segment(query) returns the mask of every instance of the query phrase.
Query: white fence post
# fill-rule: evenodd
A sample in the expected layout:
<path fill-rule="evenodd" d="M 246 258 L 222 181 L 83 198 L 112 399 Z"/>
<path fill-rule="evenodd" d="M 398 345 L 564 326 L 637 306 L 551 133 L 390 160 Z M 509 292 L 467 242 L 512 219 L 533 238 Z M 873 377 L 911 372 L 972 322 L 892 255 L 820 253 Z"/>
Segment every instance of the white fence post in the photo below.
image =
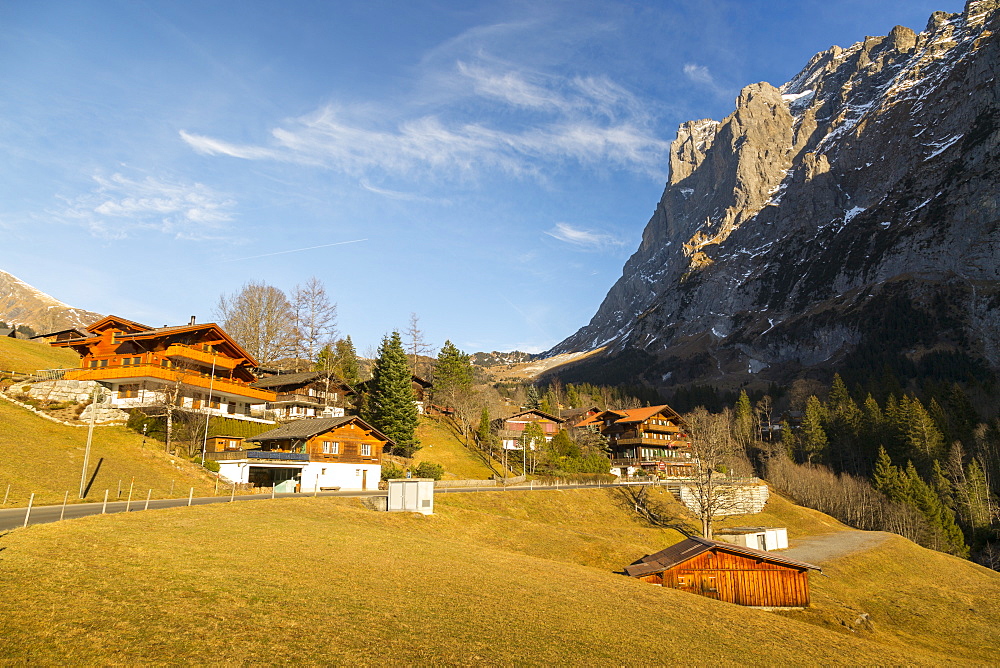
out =
<path fill-rule="evenodd" d="M 109 490 L 106 489 L 102 508 L 102 514 L 106 514 L 106 509 Z"/>
<path fill-rule="evenodd" d="M 11 486 L 12 485 L 8 484 L 2 505 L 6 505 L 8 499 L 9 493 Z"/>
<path fill-rule="evenodd" d="M 148 510 L 149 503 L 151 495 L 151 490 L 150 488 L 147 494 L 147 498 L 145 503 L 144 510 Z"/>
<path fill-rule="evenodd" d="M 193 493 L 193 487 L 191 487 L 189 491 L 188 507 L 189 505 L 190 507 L 192 503 Z"/>
<path fill-rule="evenodd" d="M 26 512 L 23 527 L 27 527 L 31 510 L 33 503 L 33 499 L 35 495 L 33 492 L 30 497 L 28 507 L 27 505 Z"/>
<path fill-rule="evenodd" d="M 64 517 L 65 510 L 68 499 L 68 491 L 66 491 L 64 496 L 64 500 L 61 511 L 60 516 L 60 521 L 62 521 Z"/>

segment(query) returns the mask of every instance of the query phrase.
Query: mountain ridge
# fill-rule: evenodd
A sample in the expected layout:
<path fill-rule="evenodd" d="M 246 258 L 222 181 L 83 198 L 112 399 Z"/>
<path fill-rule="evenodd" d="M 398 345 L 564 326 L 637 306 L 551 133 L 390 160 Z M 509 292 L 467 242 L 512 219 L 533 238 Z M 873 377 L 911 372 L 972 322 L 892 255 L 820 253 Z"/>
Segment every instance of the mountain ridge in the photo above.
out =
<path fill-rule="evenodd" d="M 784 381 L 841 364 L 869 370 L 888 341 L 900 350 L 890 361 L 904 375 L 928 355 L 952 353 L 965 357 L 961 366 L 1000 367 L 1000 272 L 997 183 L 1000 101 L 995 75 L 1000 66 L 998 0 L 971 0 L 960 14 L 933 13 L 921 34 L 898 25 L 886 37 L 868 37 L 847 48 L 834 47 L 815 55 L 801 72 L 779 88 L 767 83 L 750 84 L 738 94 L 734 112 L 720 122 L 708 119 L 681 124 L 670 150 L 670 177 L 636 251 L 590 322 L 544 355 L 564 354 L 607 347 L 569 375 L 619 382 L 635 371 L 652 385 L 716 381 Z M 894 314 L 913 331 L 899 333 L 885 315 Z"/>
<path fill-rule="evenodd" d="M 63 329 L 84 327 L 100 319 L 101 314 L 70 306 L 41 291 L 9 273 L 0 270 L 0 319 L 12 325 L 26 325 L 40 333 Z"/>

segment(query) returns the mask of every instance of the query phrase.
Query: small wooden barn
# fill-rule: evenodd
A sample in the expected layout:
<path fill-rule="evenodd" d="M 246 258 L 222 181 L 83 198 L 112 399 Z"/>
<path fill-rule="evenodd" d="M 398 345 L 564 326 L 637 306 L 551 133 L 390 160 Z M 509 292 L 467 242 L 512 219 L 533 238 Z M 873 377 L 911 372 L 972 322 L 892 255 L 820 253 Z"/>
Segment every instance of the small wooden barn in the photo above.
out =
<path fill-rule="evenodd" d="M 801 608 L 809 605 L 808 570 L 822 570 L 817 566 L 759 550 L 697 537 L 692 537 L 659 552 L 649 555 L 625 568 L 626 574 L 647 582 L 745 606 L 784 608 Z"/>

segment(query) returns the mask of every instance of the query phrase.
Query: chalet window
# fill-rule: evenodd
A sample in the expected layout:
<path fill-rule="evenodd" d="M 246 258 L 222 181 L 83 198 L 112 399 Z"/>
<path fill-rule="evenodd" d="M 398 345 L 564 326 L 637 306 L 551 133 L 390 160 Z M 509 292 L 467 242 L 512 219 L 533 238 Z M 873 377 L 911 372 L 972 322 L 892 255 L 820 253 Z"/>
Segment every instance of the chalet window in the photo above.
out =
<path fill-rule="evenodd" d="M 334 392 L 330 394 L 331 398 L 331 399 L 335 401 L 338 400 L 338 393 L 336 392 Z"/>
<path fill-rule="evenodd" d="M 122 360 L 122 364 L 123 366 L 127 366 L 131 365 L 131 358 L 123 358 Z"/>
<path fill-rule="evenodd" d="M 90 367 L 93 368 L 97 368 L 99 365 L 99 361 L 97 360 L 91 360 L 90 363 Z"/>
<path fill-rule="evenodd" d="M 108 365 L 108 360 L 106 359 L 100 361 L 100 366 L 103 367 L 107 367 Z"/>
<path fill-rule="evenodd" d="M 141 357 L 133 357 L 132 359 L 132 363 L 133 365 L 137 365 L 141 363 Z"/>
<path fill-rule="evenodd" d="M 361 456 L 371 456 L 371 444 L 360 444 L 360 452 Z"/>
<path fill-rule="evenodd" d="M 339 454 L 340 448 L 340 443 L 338 442 L 332 442 L 331 445 L 331 454 Z"/>

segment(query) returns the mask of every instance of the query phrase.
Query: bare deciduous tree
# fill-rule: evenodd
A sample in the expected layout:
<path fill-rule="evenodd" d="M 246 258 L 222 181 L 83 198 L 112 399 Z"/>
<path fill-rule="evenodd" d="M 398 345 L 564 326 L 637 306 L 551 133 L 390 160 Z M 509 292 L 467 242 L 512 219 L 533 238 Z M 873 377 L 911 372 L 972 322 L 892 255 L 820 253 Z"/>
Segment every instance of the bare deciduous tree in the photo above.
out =
<path fill-rule="evenodd" d="M 239 343 L 261 365 L 271 364 L 291 353 L 295 339 L 294 318 L 291 305 L 284 293 L 276 287 L 260 282 L 249 281 L 234 295 L 221 295 L 215 309 L 215 315 L 223 329 Z"/>
<path fill-rule="evenodd" d="M 337 337 L 337 305 L 329 300 L 324 284 L 317 277 L 312 277 L 303 285 L 297 285 L 292 297 L 292 309 L 294 316 L 294 326 L 296 335 L 295 350 L 296 358 L 305 360 L 311 363 L 315 361 L 320 351 Z"/>
<path fill-rule="evenodd" d="M 407 338 L 407 350 L 409 354 L 411 371 L 415 375 L 419 375 L 426 374 L 426 371 L 421 363 L 420 358 L 433 352 L 434 348 L 426 342 L 423 331 L 419 328 L 419 318 L 415 312 L 410 314 L 409 326 L 405 333 Z"/>
<path fill-rule="evenodd" d="M 720 414 L 712 414 L 700 406 L 684 417 L 690 429 L 695 472 L 689 484 L 695 503 L 694 511 L 701 523 L 703 536 L 709 539 L 713 537 L 713 520 L 717 517 L 731 513 L 741 505 L 740 495 L 734 484 L 733 476 L 746 475 L 749 466 L 732 436 L 731 415 L 728 409 Z"/>

